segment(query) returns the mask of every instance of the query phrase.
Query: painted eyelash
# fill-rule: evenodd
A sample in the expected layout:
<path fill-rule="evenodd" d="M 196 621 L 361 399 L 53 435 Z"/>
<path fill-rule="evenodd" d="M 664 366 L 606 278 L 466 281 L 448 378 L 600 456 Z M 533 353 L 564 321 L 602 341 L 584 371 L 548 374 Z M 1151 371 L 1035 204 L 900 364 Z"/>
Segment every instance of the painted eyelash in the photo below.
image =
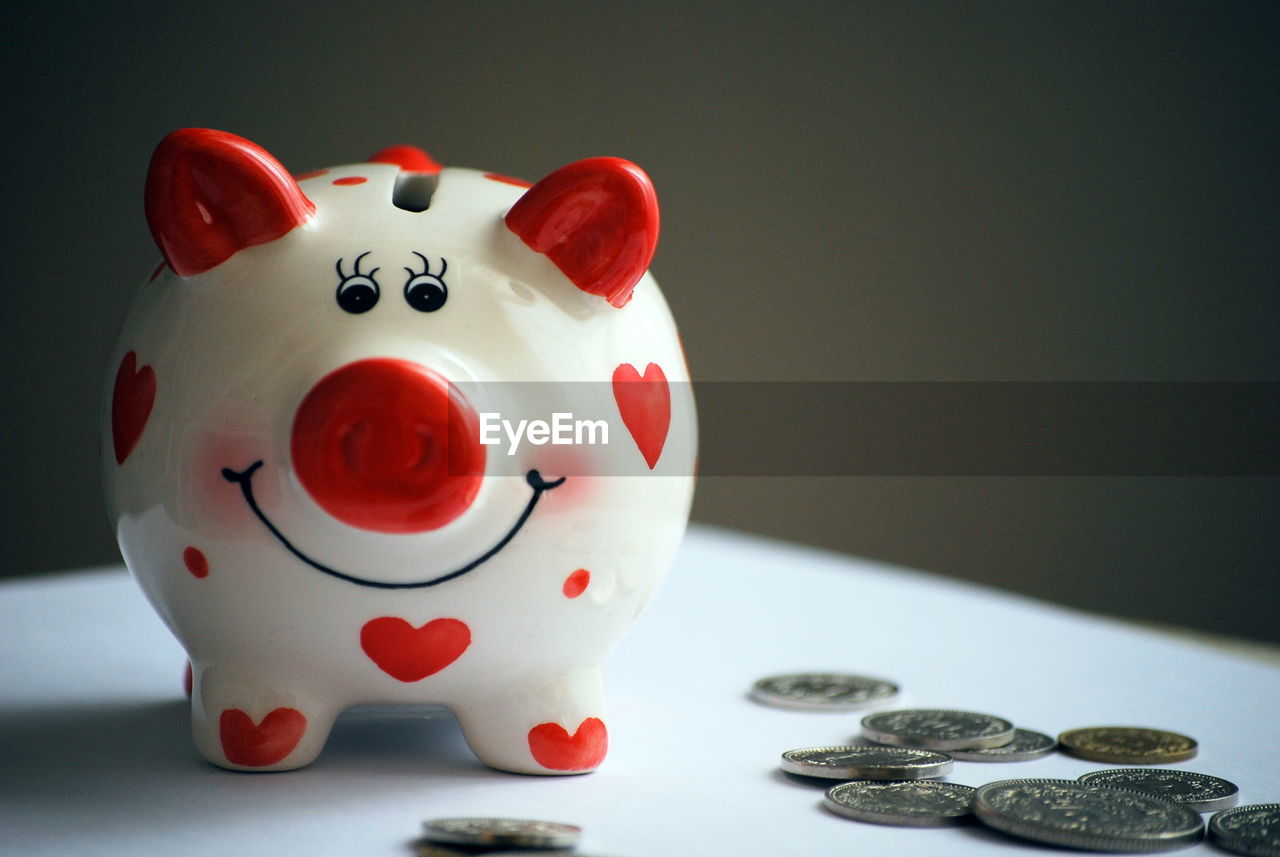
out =
<path fill-rule="evenodd" d="M 353 273 L 350 275 L 345 274 L 342 269 L 343 258 L 339 258 L 336 263 L 336 269 L 339 276 L 342 281 L 359 276 L 367 277 L 371 279 L 380 269 L 378 266 L 368 273 L 364 273 L 359 270 L 360 262 L 363 258 L 371 253 L 371 251 L 366 251 L 356 257 L 353 263 Z"/>
<path fill-rule="evenodd" d="M 436 274 L 432 274 L 430 270 L 430 263 L 426 256 L 416 251 L 411 251 L 423 261 L 424 265 L 423 271 L 417 272 L 406 266 L 405 269 L 409 274 L 411 278 L 419 276 L 432 276 L 438 279 L 442 279 L 447 269 L 447 260 L 441 257 L 441 268 L 440 272 Z"/>

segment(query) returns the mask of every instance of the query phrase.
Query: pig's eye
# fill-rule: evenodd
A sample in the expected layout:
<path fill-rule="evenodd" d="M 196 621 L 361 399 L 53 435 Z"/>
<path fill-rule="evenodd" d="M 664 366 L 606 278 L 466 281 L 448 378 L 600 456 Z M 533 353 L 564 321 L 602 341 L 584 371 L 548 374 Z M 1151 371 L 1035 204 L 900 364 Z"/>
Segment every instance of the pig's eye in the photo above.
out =
<path fill-rule="evenodd" d="M 360 272 L 360 260 L 372 251 L 367 251 L 356 257 L 353 266 L 353 273 L 349 275 L 344 273 L 342 267 L 342 259 L 338 259 L 336 267 L 340 280 L 336 294 L 336 300 L 341 309 L 352 314 L 360 314 L 372 309 L 379 299 L 380 290 L 373 276 L 380 269 L 376 268 L 367 273 Z"/>
<path fill-rule="evenodd" d="M 338 289 L 336 298 L 339 305 L 344 311 L 353 314 L 363 313 L 371 309 L 376 303 L 379 297 L 379 288 L 370 276 L 352 276 L 342 282 Z"/>
<path fill-rule="evenodd" d="M 435 275 L 425 274 L 419 274 L 412 277 L 405 287 L 405 298 L 411 307 L 421 312 L 434 312 L 443 306 L 447 298 L 447 289 L 444 283 Z"/>
<path fill-rule="evenodd" d="M 440 309 L 446 303 L 448 291 L 443 279 L 447 266 L 447 261 L 441 258 L 441 271 L 437 274 L 430 273 L 430 264 L 425 256 L 413 251 L 424 262 L 424 271 L 416 272 L 410 268 L 406 267 L 409 277 L 404 289 L 405 300 L 412 307 L 421 312 L 433 312 Z"/>

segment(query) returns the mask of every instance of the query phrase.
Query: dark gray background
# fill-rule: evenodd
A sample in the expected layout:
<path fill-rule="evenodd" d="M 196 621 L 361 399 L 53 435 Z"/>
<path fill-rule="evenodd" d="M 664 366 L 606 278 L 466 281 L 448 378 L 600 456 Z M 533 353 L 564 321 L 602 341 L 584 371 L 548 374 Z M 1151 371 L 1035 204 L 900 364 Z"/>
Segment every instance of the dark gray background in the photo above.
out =
<path fill-rule="evenodd" d="M 663 236 L 653 268 L 678 318 L 695 378 L 712 380 L 1223 381 L 1278 380 L 1277 16 L 1274 3 L 1017 3 L 322 3 L 6 4 L 3 19 L 5 196 L 3 229 L 3 574 L 23 574 L 118 560 L 100 497 L 95 430 L 109 348 L 131 293 L 157 259 L 142 216 L 141 193 L 149 151 L 172 128 L 207 125 L 258 141 L 295 171 L 356 160 L 393 142 L 416 142 L 444 162 L 534 178 L 576 158 L 606 153 L 631 158 L 651 172 L 663 207 Z M 695 518 L 979 580 L 1085 608 L 1280 640 L 1276 478 L 714 478 L 700 482 Z M 783 457 L 766 431 L 738 432 L 732 419 L 705 426 L 702 442 Z M 848 426 L 814 425 L 812 443 L 840 445 Z"/>

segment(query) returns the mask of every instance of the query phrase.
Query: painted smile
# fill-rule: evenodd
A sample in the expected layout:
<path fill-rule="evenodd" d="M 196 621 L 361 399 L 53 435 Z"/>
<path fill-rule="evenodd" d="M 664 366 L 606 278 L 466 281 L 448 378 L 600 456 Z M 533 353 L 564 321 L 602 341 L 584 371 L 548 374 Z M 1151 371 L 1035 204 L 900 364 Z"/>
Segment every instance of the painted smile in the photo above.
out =
<path fill-rule="evenodd" d="M 477 568 L 501 551 L 515 536 L 529 518 L 543 493 L 565 483 L 566 477 L 553 481 L 545 481 L 537 470 L 529 470 L 525 478 L 532 491 L 530 499 L 513 525 L 497 543 L 481 556 L 461 568 L 424 581 L 401 583 L 390 583 L 362 578 L 339 571 L 315 561 L 292 544 L 269 519 L 258 506 L 253 494 L 252 479 L 257 470 L 264 465 L 260 459 L 241 472 L 225 467 L 220 473 L 228 481 L 239 485 L 243 496 L 248 506 L 268 530 L 287 550 L 304 563 L 325 574 L 357 585 L 385 589 L 411 589 L 431 587 L 459 577 Z"/>

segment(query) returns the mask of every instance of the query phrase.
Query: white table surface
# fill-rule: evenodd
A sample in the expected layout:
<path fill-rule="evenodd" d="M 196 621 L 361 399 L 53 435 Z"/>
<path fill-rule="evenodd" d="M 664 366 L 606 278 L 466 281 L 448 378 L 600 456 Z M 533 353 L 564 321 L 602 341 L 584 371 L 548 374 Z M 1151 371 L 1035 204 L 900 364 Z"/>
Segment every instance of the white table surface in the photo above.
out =
<path fill-rule="evenodd" d="M 356 711 L 343 716 L 316 764 L 282 775 L 223 772 L 198 758 L 189 738 L 181 679 L 184 655 L 121 567 L 3 583 L 0 593 L 0 853 L 19 855 L 345 855 L 409 857 L 423 818 L 462 815 L 503 815 L 568 821 L 584 827 L 583 855 L 959 855 L 1047 851 L 981 828 L 913 829 L 864 824 L 838 818 L 821 809 L 822 790 L 780 774 L 777 756 L 787 748 L 842 743 L 857 733 L 860 713 L 808 713 L 764 707 L 745 698 L 752 681 L 766 674 L 802 670 L 851 671 L 894 679 L 904 690 L 892 707 L 946 707 L 991 712 L 1052 735 L 1077 726 L 1112 724 L 1164 727 L 1199 739 L 1200 756 L 1177 767 L 1226 777 L 1241 786 L 1243 804 L 1280 800 L 1280 668 L 1008 594 L 851 558 L 715 530 L 693 528 L 662 594 L 608 664 L 610 756 L 596 774 L 561 779 L 510 775 L 487 769 L 472 758 L 450 714 Z M 1056 755 L 1029 763 L 956 763 L 951 781 L 975 785 L 1010 777 L 1073 777 L 1107 766 Z M 1217 852 L 1205 843 L 1177 853 Z"/>

